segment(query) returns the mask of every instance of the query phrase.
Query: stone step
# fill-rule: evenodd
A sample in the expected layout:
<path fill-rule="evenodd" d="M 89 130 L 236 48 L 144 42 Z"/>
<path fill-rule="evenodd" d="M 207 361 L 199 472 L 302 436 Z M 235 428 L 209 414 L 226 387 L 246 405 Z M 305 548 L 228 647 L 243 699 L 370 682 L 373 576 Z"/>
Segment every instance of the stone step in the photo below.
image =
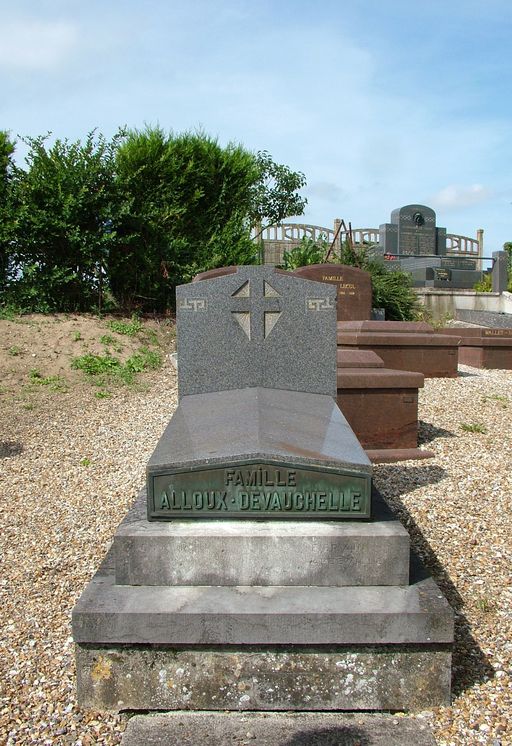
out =
<path fill-rule="evenodd" d="M 122 740 L 122 746 L 192 746 L 203 743 L 213 746 L 306 746 L 395 746 L 435 746 L 435 741 L 429 726 L 420 720 L 400 716 L 375 714 L 307 713 L 222 713 L 182 711 L 155 715 L 138 715 L 130 719 Z"/>
<path fill-rule="evenodd" d="M 393 515 L 380 495 L 374 489 L 372 497 L 372 521 L 277 521 L 203 520 L 147 522 L 145 492 L 141 492 L 138 499 L 119 527 L 114 537 L 115 581 L 119 585 L 174 586 L 380 586 L 407 585 L 409 576 L 410 535 Z"/>
<path fill-rule="evenodd" d="M 328 587 L 283 586 L 277 587 L 221 586 L 136 586 L 116 585 L 113 570 L 113 559 L 111 555 L 87 587 L 73 610 L 73 636 L 76 643 L 192 645 L 343 645 L 353 644 L 451 643 L 453 639 L 453 613 L 435 582 L 418 566 L 412 568 L 410 586 Z"/>

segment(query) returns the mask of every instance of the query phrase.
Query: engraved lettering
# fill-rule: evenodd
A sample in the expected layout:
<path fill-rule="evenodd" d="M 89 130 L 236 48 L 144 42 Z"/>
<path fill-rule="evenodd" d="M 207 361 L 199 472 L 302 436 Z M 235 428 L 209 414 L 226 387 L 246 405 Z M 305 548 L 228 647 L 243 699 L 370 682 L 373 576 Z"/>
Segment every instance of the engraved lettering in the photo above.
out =
<path fill-rule="evenodd" d="M 279 493 L 275 492 L 273 494 L 271 503 L 270 508 L 272 510 L 280 510 L 281 508 L 281 502 Z"/>
<path fill-rule="evenodd" d="M 360 511 L 361 495 L 360 493 L 353 493 L 352 498 L 352 502 L 351 509 L 354 511 Z"/>
<path fill-rule="evenodd" d="M 162 492 L 161 497 L 161 509 L 170 509 L 170 506 L 168 497 L 166 493 L 167 492 Z"/>

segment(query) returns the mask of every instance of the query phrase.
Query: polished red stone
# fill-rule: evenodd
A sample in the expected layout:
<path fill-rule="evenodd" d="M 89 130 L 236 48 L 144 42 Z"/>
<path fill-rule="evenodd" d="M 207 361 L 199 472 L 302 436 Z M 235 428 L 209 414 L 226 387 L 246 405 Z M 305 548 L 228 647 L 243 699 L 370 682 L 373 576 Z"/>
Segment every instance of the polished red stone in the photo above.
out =
<path fill-rule="evenodd" d="M 474 367 L 488 369 L 501 369 L 512 370 L 512 329 L 502 328 L 460 327 L 439 330 L 438 334 L 443 336 L 450 335 L 456 335 L 460 339 L 459 352 L 459 362 Z"/>
<path fill-rule="evenodd" d="M 371 350 L 381 358 L 387 368 L 405 371 L 413 371 L 421 373 L 426 377 L 457 377 L 459 336 L 435 334 L 433 328 L 424 322 L 368 321 L 353 321 L 351 322 L 338 322 L 338 348 L 343 349 Z"/>
<path fill-rule="evenodd" d="M 417 450 L 418 422 L 418 389 L 424 385 L 424 376 L 420 373 L 388 369 L 376 354 L 369 350 L 338 349 L 338 380 L 337 403 L 365 450 L 373 452 L 373 460 L 393 461 L 408 458 L 426 457 L 425 453 Z M 404 456 L 405 449 L 408 455 Z"/>
<path fill-rule="evenodd" d="M 302 278 L 332 284 L 337 287 L 337 321 L 370 319 L 372 306 L 372 292 L 371 277 L 369 273 L 358 268 L 345 265 L 325 263 L 305 266 L 295 270 L 291 273 Z"/>

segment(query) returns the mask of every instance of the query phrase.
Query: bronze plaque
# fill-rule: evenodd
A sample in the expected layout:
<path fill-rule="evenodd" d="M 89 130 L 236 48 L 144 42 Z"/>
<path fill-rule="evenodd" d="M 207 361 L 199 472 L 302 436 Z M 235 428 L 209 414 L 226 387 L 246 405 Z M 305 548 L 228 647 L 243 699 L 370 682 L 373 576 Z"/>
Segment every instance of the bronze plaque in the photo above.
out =
<path fill-rule="evenodd" d="M 299 468 L 290 465 L 254 463 L 196 471 L 177 471 L 148 475 L 148 520 L 167 520 L 188 518 L 203 519 L 207 518 L 224 519 L 298 519 L 302 518 L 335 520 L 342 519 L 370 518 L 371 481 L 369 476 L 346 472 L 342 473 L 327 469 Z"/>

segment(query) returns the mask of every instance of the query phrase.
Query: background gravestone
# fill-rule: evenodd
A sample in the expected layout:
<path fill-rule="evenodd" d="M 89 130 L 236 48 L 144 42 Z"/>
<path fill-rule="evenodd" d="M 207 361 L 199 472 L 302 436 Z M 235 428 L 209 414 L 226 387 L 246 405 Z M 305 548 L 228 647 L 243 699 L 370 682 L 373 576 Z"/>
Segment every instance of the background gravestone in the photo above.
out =
<path fill-rule="evenodd" d="M 391 211 L 391 223 L 380 225 L 380 244 L 386 254 L 398 255 L 444 255 L 446 251 L 446 228 L 436 228 L 436 216 L 434 210 L 426 206 L 417 204 L 411 204 Z"/>
<path fill-rule="evenodd" d="M 181 286 L 177 290 L 178 388 L 180 396 L 243 388 L 259 387 L 324 394 L 336 397 L 336 318 L 335 305 L 336 291 L 334 287 L 298 278 L 269 267 L 242 266 L 234 273 Z"/>
<path fill-rule="evenodd" d="M 307 279 L 332 284 L 337 288 L 337 321 L 366 320 L 371 319 L 372 301 L 372 287 L 370 274 L 361 269 L 345 265 L 324 263 L 306 266 L 297 269 L 292 272 L 293 275 Z"/>

